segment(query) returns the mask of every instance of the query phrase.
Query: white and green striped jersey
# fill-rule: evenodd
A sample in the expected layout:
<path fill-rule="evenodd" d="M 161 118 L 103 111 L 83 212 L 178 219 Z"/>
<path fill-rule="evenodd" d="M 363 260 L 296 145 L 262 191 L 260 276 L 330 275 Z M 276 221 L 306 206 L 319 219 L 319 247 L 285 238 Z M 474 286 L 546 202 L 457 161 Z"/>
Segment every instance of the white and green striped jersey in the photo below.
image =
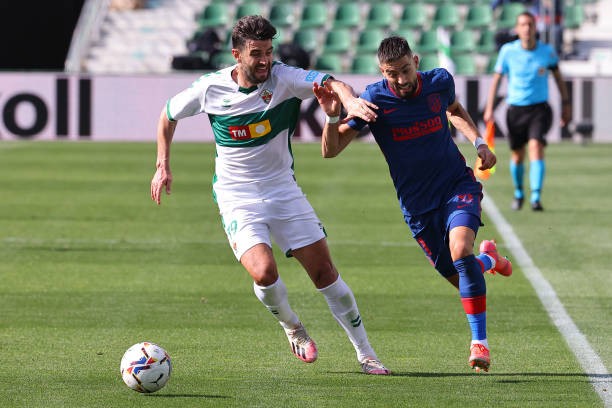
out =
<path fill-rule="evenodd" d="M 235 66 L 203 75 L 190 87 L 167 101 L 167 119 L 174 121 L 202 113 L 208 114 L 214 135 L 217 153 L 215 168 L 215 190 L 232 191 L 241 197 L 260 197 L 267 194 L 268 189 L 263 186 L 293 177 L 293 158 L 291 150 L 290 139 L 296 129 L 301 101 L 314 96 L 312 90 L 313 82 L 323 83 L 330 76 L 316 71 L 311 71 L 289 66 L 279 62 L 274 62 L 268 80 L 249 89 L 239 87 L 232 78 L 231 73 Z"/>

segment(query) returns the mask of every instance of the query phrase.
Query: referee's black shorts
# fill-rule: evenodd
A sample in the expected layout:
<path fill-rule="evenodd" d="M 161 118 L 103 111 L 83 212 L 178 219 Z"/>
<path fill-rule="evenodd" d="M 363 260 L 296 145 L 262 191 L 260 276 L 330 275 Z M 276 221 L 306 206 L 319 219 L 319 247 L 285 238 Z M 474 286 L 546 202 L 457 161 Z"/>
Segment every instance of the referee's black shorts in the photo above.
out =
<path fill-rule="evenodd" d="M 545 147 L 547 143 L 546 136 L 551 127 L 553 116 L 551 106 L 546 102 L 538 104 L 523 106 L 510 105 L 506 114 L 509 143 L 511 150 L 517 150 L 525 146 L 530 139 L 538 139 Z"/>

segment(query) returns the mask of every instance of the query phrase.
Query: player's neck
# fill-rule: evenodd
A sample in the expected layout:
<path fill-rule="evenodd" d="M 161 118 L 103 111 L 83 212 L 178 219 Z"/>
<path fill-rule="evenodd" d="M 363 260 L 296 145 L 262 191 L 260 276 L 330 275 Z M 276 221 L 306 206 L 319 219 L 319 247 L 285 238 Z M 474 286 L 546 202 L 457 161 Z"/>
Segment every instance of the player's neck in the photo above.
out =
<path fill-rule="evenodd" d="M 241 75 L 241 71 L 237 68 L 235 68 L 232 72 L 231 74 L 232 78 L 237 85 L 241 88 L 247 89 L 252 88 L 252 87 L 258 85 L 247 80 L 244 75 Z"/>
<path fill-rule="evenodd" d="M 524 41 L 521 41 L 521 47 L 527 50 L 531 50 L 535 49 L 537 44 L 537 40 L 535 39 L 530 38 Z"/>

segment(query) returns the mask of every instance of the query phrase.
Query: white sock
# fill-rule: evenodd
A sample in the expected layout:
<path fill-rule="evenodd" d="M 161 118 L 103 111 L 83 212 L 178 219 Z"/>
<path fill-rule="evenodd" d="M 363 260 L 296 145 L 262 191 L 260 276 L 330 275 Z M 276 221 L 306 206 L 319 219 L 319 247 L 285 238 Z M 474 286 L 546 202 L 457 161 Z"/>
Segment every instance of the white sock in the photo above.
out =
<path fill-rule="evenodd" d="M 472 346 L 474 344 L 480 344 L 484 345 L 488 350 L 489 348 L 489 347 L 487 339 L 483 339 L 481 340 L 472 340 L 471 342 Z"/>
<path fill-rule="evenodd" d="M 361 362 L 367 357 L 377 358 L 377 357 L 370 344 L 353 294 L 351 290 L 339 276 L 335 282 L 328 286 L 319 290 L 324 296 L 334 317 L 341 326 L 346 332 L 356 351 L 358 360 Z"/>
<path fill-rule="evenodd" d="M 255 294 L 257 297 L 264 305 L 278 320 L 284 329 L 290 329 L 296 327 L 300 321 L 291 308 L 288 302 L 287 289 L 280 276 L 275 283 L 266 287 L 259 286 L 254 282 L 253 286 Z"/>
<path fill-rule="evenodd" d="M 491 256 L 487 254 L 484 254 L 490 259 L 491 263 L 491 270 L 494 270 L 496 265 L 496 260 Z"/>

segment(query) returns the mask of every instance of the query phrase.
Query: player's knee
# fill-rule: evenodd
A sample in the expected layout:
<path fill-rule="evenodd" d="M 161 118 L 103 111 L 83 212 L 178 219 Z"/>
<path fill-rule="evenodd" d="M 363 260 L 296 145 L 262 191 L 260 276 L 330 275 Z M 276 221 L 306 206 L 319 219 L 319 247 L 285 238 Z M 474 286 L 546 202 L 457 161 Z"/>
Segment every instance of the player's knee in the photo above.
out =
<path fill-rule="evenodd" d="M 450 247 L 451 256 L 454 261 L 461 259 L 473 254 L 473 244 L 469 243 L 465 241 L 459 241 L 453 243 Z"/>
<path fill-rule="evenodd" d="M 260 286 L 268 286 L 274 284 L 277 280 L 279 275 L 277 269 L 276 265 L 273 261 L 269 262 L 263 261 L 255 263 L 245 266 L 248 272 L 253 279 L 256 284 Z"/>
<path fill-rule="evenodd" d="M 259 271 L 248 271 L 256 284 L 264 287 L 269 286 L 273 284 L 277 281 L 278 277 L 278 273 L 276 271 L 266 270 Z"/>
<path fill-rule="evenodd" d="M 337 271 L 331 262 L 326 262 L 311 270 L 308 272 L 310 277 L 315 286 L 319 289 L 326 287 L 330 285 L 336 281 L 338 277 L 338 273 Z"/>

